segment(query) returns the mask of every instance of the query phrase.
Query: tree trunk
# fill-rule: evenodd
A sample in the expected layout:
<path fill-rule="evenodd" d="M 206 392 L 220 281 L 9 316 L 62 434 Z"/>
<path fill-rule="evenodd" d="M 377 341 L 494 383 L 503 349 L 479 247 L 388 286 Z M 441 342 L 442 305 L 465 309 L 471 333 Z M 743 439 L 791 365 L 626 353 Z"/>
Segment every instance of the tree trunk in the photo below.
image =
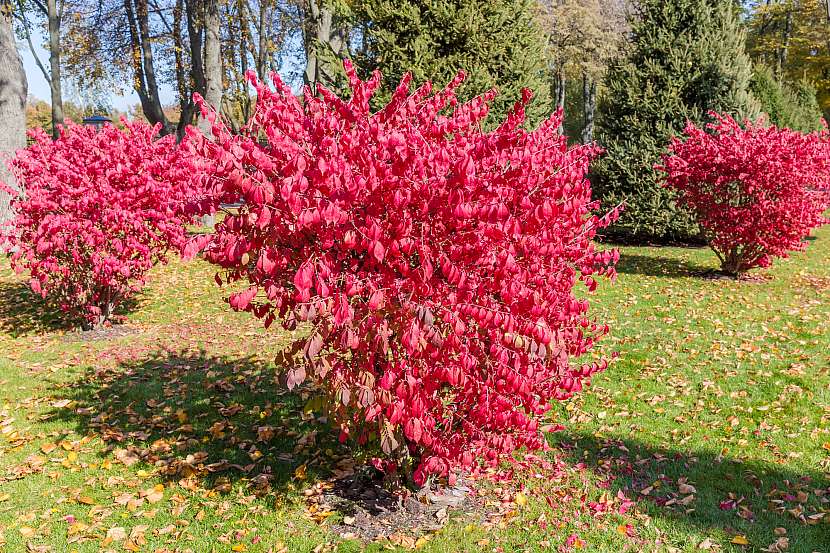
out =
<path fill-rule="evenodd" d="M 554 79 L 552 89 L 555 109 L 562 109 L 564 112 L 566 80 L 563 69 L 561 67 L 554 69 Z M 563 117 L 563 122 L 559 124 L 558 131 L 562 132 L 564 119 Z"/>
<path fill-rule="evenodd" d="M 266 61 L 268 58 L 268 43 L 266 30 L 267 28 L 267 15 L 268 0 L 260 0 L 259 6 L 258 33 L 259 43 L 256 58 L 256 69 L 258 78 L 263 79 L 265 75 L 266 67 Z"/>
<path fill-rule="evenodd" d="M 204 100 L 215 112 L 217 117 L 221 115 L 222 93 L 222 65 L 220 43 L 220 24 L 218 0 L 206 0 L 204 18 L 205 46 L 203 63 L 204 67 L 205 87 Z M 207 136 L 211 136 L 211 124 L 206 118 L 200 117 L 198 127 Z M 203 226 L 213 227 L 215 223 L 215 216 L 206 214 L 202 219 Z"/>
<path fill-rule="evenodd" d="M 309 86 L 314 94 L 315 86 L 319 79 L 319 62 L 317 50 L 318 45 L 316 41 L 320 38 L 324 31 L 321 27 L 324 23 L 323 18 L 323 14 L 324 10 L 317 0 L 308 0 L 307 19 L 307 27 L 304 38 L 306 58 L 306 66 L 304 76 L 305 84 Z"/>
<path fill-rule="evenodd" d="M 594 122 L 596 109 L 596 96 L 597 86 L 596 81 L 584 73 L 583 78 L 583 106 L 584 124 L 582 132 L 582 143 L 586 144 L 593 141 Z"/>
<path fill-rule="evenodd" d="M 218 0 L 206 0 L 204 18 L 205 39 L 204 43 L 205 47 L 204 64 L 205 89 L 204 96 L 206 102 L 217 114 L 221 113 L 222 91 L 222 65 L 220 45 L 220 24 Z M 199 119 L 199 128 L 204 134 L 211 135 L 210 124 L 204 117 Z"/>
<path fill-rule="evenodd" d="M 789 44 L 792 33 L 793 23 L 793 6 L 789 5 L 785 18 L 784 27 L 782 34 L 782 42 L 777 53 L 777 72 L 779 79 L 783 76 L 785 71 L 788 54 Z"/>
<path fill-rule="evenodd" d="M 27 93 L 27 82 L 21 59 L 17 49 L 11 19 L 11 7 L 4 3 L 0 5 L 0 180 L 17 191 L 24 183 L 16 183 L 14 177 L 8 169 L 6 163 L 18 149 L 25 147 L 25 131 L 26 127 L 25 108 Z M 0 224 L 8 220 L 12 217 L 9 203 L 10 195 L 0 189 Z"/>
<path fill-rule="evenodd" d="M 132 0 L 124 0 L 124 5 L 127 16 L 131 50 L 131 59 L 134 75 L 134 88 L 139 97 L 143 113 L 151 124 L 162 123 L 162 134 L 168 134 L 174 131 L 163 110 L 160 99 L 155 71 L 149 23 L 149 17 L 147 0 L 135 0 L 136 4 L 134 9 Z"/>
<path fill-rule="evenodd" d="M 49 43 L 50 79 L 51 104 L 52 120 L 52 132 L 53 138 L 57 139 L 59 135 L 58 125 L 63 124 L 64 117 L 63 112 L 61 79 L 61 55 L 60 34 L 61 18 L 57 8 L 57 0 L 47 0 L 47 12 Z"/>
<path fill-rule="evenodd" d="M 321 83 L 327 87 L 332 88 L 335 83 L 335 75 L 330 71 L 326 71 L 324 61 L 321 57 L 319 49 L 324 47 L 330 50 L 335 56 L 342 57 L 346 42 L 342 26 L 336 24 L 333 11 L 325 6 L 321 0 L 308 0 L 304 30 L 304 44 L 306 56 L 306 67 L 304 75 L 305 84 L 311 88 L 312 92 L 316 94 L 316 84 Z"/>
<path fill-rule="evenodd" d="M 186 127 L 192 123 L 194 108 L 192 97 L 192 78 L 186 69 L 186 62 L 184 56 L 185 50 L 183 42 L 182 25 L 182 19 L 184 12 L 184 0 L 176 0 L 173 11 L 173 24 L 172 35 L 174 51 L 174 63 L 180 110 L 180 116 L 176 131 L 178 141 L 184 137 Z"/>

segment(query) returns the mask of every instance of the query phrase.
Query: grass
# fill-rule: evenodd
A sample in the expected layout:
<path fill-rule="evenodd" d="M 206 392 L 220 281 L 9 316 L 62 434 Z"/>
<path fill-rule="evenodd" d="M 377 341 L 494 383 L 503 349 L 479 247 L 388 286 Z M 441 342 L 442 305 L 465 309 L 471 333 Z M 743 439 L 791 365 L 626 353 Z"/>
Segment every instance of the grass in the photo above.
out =
<path fill-rule="evenodd" d="M 592 299 L 593 310 L 613 328 L 600 350 L 621 355 L 588 391 L 554 409 L 566 429 L 553 435 L 549 458 L 558 461 L 555 470 L 524 470 L 511 483 L 482 487 L 500 516 L 480 521 L 457 517 L 422 545 L 424 551 L 750 551 L 762 551 L 781 538 L 788 539 L 787 552 L 830 551 L 830 231 L 826 227 L 807 250 L 763 273 L 764 281 L 712 280 L 699 275 L 714 266 L 714 257 L 705 249 L 623 247 L 617 283 L 603 285 Z M 276 379 L 272 356 L 291 336 L 264 332 L 255 321 L 229 311 L 212 279 L 212 269 L 200 261 L 155 269 L 145 291 L 129 309 L 130 334 L 86 342 L 68 330 L 62 318 L 41 303 L 3 261 L 0 276 L 0 551 L 117 551 L 379 551 L 394 547 L 390 542 L 364 545 L 334 536 L 306 506 L 303 491 L 353 454 L 333 442 L 324 424 L 304 409 L 312 391 L 286 392 Z M 527 505 L 514 494 L 520 487 L 529 498 Z"/>

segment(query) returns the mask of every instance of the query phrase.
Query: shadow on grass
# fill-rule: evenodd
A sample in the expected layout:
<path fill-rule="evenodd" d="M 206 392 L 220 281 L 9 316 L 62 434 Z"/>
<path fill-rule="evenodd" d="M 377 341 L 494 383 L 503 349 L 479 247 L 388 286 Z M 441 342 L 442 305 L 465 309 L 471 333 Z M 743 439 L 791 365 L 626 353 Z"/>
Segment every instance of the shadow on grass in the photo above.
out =
<path fill-rule="evenodd" d="M 625 253 L 620 254 L 620 259 L 616 267 L 618 273 L 627 274 L 636 274 L 648 276 L 677 278 L 688 277 L 699 277 L 714 271 L 714 266 L 706 266 L 680 259 L 655 255 L 644 255 Z"/>
<path fill-rule="evenodd" d="M 775 528 L 786 528 L 790 552 L 830 551 L 830 475 L 817 470 L 804 472 L 790 469 L 783 465 L 754 461 L 743 462 L 727 456 L 720 458 L 712 452 L 687 452 L 652 447 L 633 440 L 599 439 L 592 435 L 563 432 L 555 438 L 567 461 L 574 464 L 583 463 L 609 485 L 613 493 L 621 490 L 638 504 L 638 509 L 652 517 L 670 520 L 672 524 L 694 528 L 706 536 L 719 529 L 728 536 L 744 535 L 756 549 L 770 545 L 776 540 Z M 681 489 L 680 482 L 694 487 Z"/>
<path fill-rule="evenodd" d="M 79 326 L 78 322 L 71 319 L 56 306 L 34 292 L 26 281 L 12 281 L 0 280 L 0 332 L 16 338 L 19 337 L 48 332 L 76 330 Z M 116 317 L 122 317 L 135 310 L 138 304 L 138 298 L 134 296 L 118 306 L 115 313 Z"/>
<path fill-rule="evenodd" d="M 276 381 L 274 368 L 250 357 L 236 358 L 211 357 L 199 352 L 157 352 L 139 360 L 123 363 L 117 368 L 92 371 L 69 386 L 64 397 L 77 403 L 53 413 L 57 418 L 74 422 L 78 432 L 97 434 L 109 446 L 102 454 L 114 462 L 156 469 L 162 478 L 174 481 L 190 481 L 193 485 L 225 492 L 242 485 L 261 495 L 284 492 L 292 480 L 326 474 L 334 468 L 354 461 L 332 438 L 333 434 L 324 420 L 304 411 L 303 407 L 311 396 L 307 390 L 289 392 Z"/>

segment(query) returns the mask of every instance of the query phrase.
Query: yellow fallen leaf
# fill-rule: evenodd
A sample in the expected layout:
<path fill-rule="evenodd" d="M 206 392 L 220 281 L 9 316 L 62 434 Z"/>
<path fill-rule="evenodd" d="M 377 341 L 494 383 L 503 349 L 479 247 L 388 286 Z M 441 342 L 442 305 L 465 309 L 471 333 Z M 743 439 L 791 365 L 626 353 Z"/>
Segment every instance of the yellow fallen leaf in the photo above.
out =
<path fill-rule="evenodd" d="M 527 505 L 528 501 L 527 497 L 523 493 L 519 492 L 514 496 L 514 501 L 518 506 L 523 507 Z"/>
<path fill-rule="evenodd" d="M 428 543 L 428 539 L 426 537 L 422 536 L 416 540 L 415 544 L 415 548 L 421 548 Z"/>
<path fill-rule="evenodd" d="M 732 538 L 731 542 L 732 544 L 741 545 L 749 545 L 749 542 L 745 535 L 737 535 Z"/>
<path fill-rule="evenodd" d="M 94 505 L 95 503 L 94 499 L 88 496 L 80 496 L 77 501 L 82 504 L 89 505 Z"/>
<path fill-rule="evenodd" d="M 294 478 L 298 480 L 304 480 L 306 477 L 306 473 L 307 469 L 306 464 L 301 465 L 295 469 L 294 474 Z"/>
<path fill-rule="evenodd" d="M 236 544 L 231 547 L 231 550 L 235 552 L 242 552 L 246 550 L 246 546 L 245 545 L 240 543 L 241 544 Z"/>
<path fill-rule="evenodd" d="M 0 502 L 2 502 L 6 501 L 10 499 L 10 494 L 6 493 L 2 494 L 0 494 Z"/>
<path fill-rule="evenodd" d="M 45 454 L 49 455 L 48 454 L 55 450 L 58 447 L 53 443 L 47 443 L 42 446 L 41 447 L 41 451 Z"/>

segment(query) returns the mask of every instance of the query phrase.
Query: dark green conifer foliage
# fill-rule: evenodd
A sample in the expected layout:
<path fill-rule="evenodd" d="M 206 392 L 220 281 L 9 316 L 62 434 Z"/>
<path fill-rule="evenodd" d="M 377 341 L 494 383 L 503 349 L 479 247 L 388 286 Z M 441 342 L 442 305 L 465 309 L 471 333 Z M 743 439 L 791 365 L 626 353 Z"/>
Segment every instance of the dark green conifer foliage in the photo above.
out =
<path fill-rule="evenodd" d="M 778 80 L 769 66 L 759 65 L 754 70 L 751 87 L 753 95 L 758 99 L 762 111 L 766 116 L 767 120 L 774 125 L 804 132 L 819 130 L 822 126 L 822 113 L 816 97 L 816 89 L 806 81 L 791 84 Z"/>
<path fill-rule="evenodd" d="M 521 88 L 526 87 L 534 90 L 534 100 L 528 112 L 529 119 L 533 124 L 551 113 L 550 82 L 545 70 L 544 38 L 533 16 L 534 0 L 355 0 L 353 7 L 357 19 L 363 22 L 364 43 L 357 61 L 365 74 L 377 67 L 384 75 L 383 91 L 375 98 L 378 103 L 385 102 L 403 75 L 411 71 L 415 87 L 430 79 L 436 87 L 444 87 L 462 68 L 468 75 L 460 95 L 464 101 L 495 87 L 500 94 L 491 106 L 490 121 L 499 121 L 521 96 Z"/>

